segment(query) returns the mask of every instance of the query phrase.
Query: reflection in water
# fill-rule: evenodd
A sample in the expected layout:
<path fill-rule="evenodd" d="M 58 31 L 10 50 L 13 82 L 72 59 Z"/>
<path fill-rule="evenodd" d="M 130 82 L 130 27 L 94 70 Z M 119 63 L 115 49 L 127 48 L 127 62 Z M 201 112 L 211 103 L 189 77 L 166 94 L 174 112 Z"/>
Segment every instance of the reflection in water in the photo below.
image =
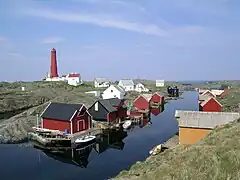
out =
<path fill-rule="evenodd" d="M 121 129 L 117 131 L 115 130 L 114 132 L 114 130 L 106 134 L 102 134 L 97 140 L 96 144 L 95 144 L 94 148 L 97 153 L 101 153 L 105 151 L 109 148 L 115 148 L 113 149 L 123 150 L 124 146 L 123 138 L 127 137 L 127 132 L 123 131 L 123 129 Z"/>
<path fill-rule="evenodd" d="M 89 162 L 88 163 L 88 158 L 93 148 L 91 147 L 93 146 L 89 146 L 81 150 L 73 149 L 65 151 L 52 152 L 43 150 L 44 153 L 48 156 L 63 163 L 71 164 L 74 165 L 78 166 L 82 168 L 86 168 Z"/>
<path fill-rule="evenodd" d="M 153 116 L 158 116 L 160 113 L 164 111 L 164 105 L 163 105 L 158 108 L 151 108 L 150 110 L 151 114 L 155 115 Z"/>
<path fill-rule="evenodd" d="M 99 154 L 105 151 L 109 148 L 117 149 L 119 150 L 123 150 L 124 146 L 124 142 L 122 141 L 126 136 L 127 138 L 127 132 L 126 132 L 121 129 L 119 130 L 113 130 L 103 134 L 98 137 L 96 142 L 80 149 L 76 149 L 64 150 L 66 151 L 61 150 L 55 151 L 45 150 L 39 147 L 35 146 L 35 148 L 42 150 L 46 155 L 50 157 L 63 163 L 72 164 L 78 166 L 82 168 L 86 168 L 89 162 L 88 159 L 93 149 Z"/>

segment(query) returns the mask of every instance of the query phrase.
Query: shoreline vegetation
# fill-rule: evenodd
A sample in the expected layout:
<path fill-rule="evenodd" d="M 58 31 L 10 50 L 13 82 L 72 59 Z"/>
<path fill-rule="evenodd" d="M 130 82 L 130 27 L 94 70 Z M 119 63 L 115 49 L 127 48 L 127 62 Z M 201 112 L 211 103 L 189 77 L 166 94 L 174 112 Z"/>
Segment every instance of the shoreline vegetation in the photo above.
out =
<path fill-rule="evenodd" d="M 175 135 L 162 145 L 168 149 L 154 156 L 150 156 L 144 161 L 135 163 L 128 170 L 124 170 L 111 180 L 155 180 L 190 179 L 199 179 L 203 180 L 216 179 L 220 180 L 221 179 L 240 179 L 239 168 L 240 170 L 240 156 L 239 152 L 240 146 L 239 140 L 240 136 L 240 119 L 226 125 L 220 126 L 216 128 L 205 138 L 197 144 L 191 145 L 179 145 L 178 135 Z M 222 103 L 224 112 L 240 112 L 240 82 L 224 82 L 230 86 L 230 93 L 223 98 L 218 100 Z M 220 82 L 212 84 L 199 86 L 202 88 L 210 88 L 221 83 Z"/>
<path fill-rule="evenodd" d="M 218 127 L 214 130 L 205 138 L 197 144 L 191 145 L 179 145 L 174 148 L 165 151 L 155 156 L 151 156 L 142 162 L 138 162 L 132 166 L 130 168 L 128 171 L 123 171 L 113 179 L 118 180 L 162 180 L 160 179 L 166 180 L 179 179 L 177 180 L 186 179 L 204 180 L 215 179 L 221 180 L 232 179 L 240 179 L 239 169 L 240 167 L 240 158 L 239 153 L 240 145 L 239 141 L 240 131 L 240 119 L 236 120 L 236 121 L 226 125 Z"/>

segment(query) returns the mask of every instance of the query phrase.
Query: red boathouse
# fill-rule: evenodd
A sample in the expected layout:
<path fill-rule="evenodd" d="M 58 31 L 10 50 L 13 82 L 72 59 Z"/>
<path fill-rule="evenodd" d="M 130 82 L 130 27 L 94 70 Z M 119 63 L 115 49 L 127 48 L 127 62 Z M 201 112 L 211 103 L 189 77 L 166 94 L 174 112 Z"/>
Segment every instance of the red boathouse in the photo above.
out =
<path fill-rule="evenodd" d="M 221 112 L 222 110 L 222 106 L 216 99 L 212 97 L 207 97 L 209 98 L 204 101 L 200 103 L 199 104 L 199 109 L 200 111 L 209 112 Z"/>
<path fill-rule="evenodd" d="M 152 94 L 143 94 L 139 96 L 133 101 L 134 108 L 135 107 L 137 109 L 141 110 L 145 110 L 149 109 L 150 105 L 151 97 L 152 99 Z"/>
<path fill-rule="evenodd" d="M 164 104 L 164 96 L 159 95 L 161 94 L 155 93 L 152 95 L 151 102 L 154 103 L 158 103 L 160 105 Z"/>
<path fill-rule="evenodd" d="M 40 116 L 42 121 L 42 128 L 53 130 L 57 130 L 65 132 L 68 134 L 72 134 L 86 130 L 92 127 L 92 118 L 88 111 L 86 106 L 82 104 L 75 104 L 55 103 L 49 103 L 49 105 L 48 105 Z"/>

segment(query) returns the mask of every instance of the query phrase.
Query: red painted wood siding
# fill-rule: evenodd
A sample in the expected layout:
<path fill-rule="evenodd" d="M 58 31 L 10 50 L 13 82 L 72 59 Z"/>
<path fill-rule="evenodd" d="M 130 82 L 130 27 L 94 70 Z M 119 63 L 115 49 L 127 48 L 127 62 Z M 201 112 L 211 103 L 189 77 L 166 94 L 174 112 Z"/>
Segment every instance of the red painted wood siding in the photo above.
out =
<path fill-rule="evenodd" d="M 120 108 L 117 113 L 117 117 L 122 118 L 127 117 L 127 108 Z"/>
<path fill-rule="evenodd" d="M 144 97 L 140 96 L 134 101 L 134 103 L 133 104 L 135 108 L 143 110 L 145 109 L 149 109 L 149 101 L 147 101 Z"/>
<path fill-rule="evenodd" d="M 75 117 L 72 120 L 72 133 L 80 132 L 88 129 L 91 128 L 92 124 L 92 117 L 87 113 L 86 108 L 84 108 L 81 110 L 86 112 L 85 113 L 80 115 L 79 113 L 76 113 Z M 69 135 L 71 132 L 71 122 L 69 121 L 58 120 L 50 119 L 43 119 L 43 128 L 54 130 L 56 130 L 65 131 L 67 128 Z"/>
<path fill-rule="evenodd" d="M 204 107 L 200 106 L 200 111 L 209 112 L 220 112 L 222 111 L 222 107 L 212 98 L 203 106 Z"/>
<path fill-rule="evenodd" d="M 224 92 L 219 96 L 222 98 L 230 93 L 230 90 L 228 89 L 224 89 Z"/>
<path fill-rule="evenodd" d="M 161 102 L 162 98 L 159 94 L 153 94 L 151 100 L 153 102 Z"/>
<path fill-rule="evenodd" d="M 92 119 L 90 115 L 86 112 L 85 111 L 84 115 L 78 115 L 78 114 L 74 117 L 72 121 L 73 127 L 73 133 L 80 132 L 86 130 L 90 128 L 92 124 Z"/>
<path fill-rule="evenodd" d="M 117 118 L 117 111 L 113 112 L 111 112 L 107 114 L 107 120 L 108 122 L 112 122 L 116 120 Z"/>
<path fill-rule="evenodd" d="M 65 131 L 67 128 L 69 134 L 70 132 L 71 134 L 71 125 L 70 121 L 55 120 L 53 119 L 45 119 L 45 117 L 42 121 L 43 128 L 50 129 L 50 130 L 54 130 Z"/>

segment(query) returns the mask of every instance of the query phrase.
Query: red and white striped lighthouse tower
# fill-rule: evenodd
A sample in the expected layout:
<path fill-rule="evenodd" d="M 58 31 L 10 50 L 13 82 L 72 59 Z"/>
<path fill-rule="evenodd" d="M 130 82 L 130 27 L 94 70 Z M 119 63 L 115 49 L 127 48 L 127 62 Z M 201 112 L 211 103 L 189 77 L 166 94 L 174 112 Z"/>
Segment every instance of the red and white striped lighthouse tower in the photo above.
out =
<path fill-rule="evenodd" d="M 53 48 L 51 51 L 51 58 L 50 73 L 50 78 L 54 78 L 58 77 L 57 62 L 56 54 L 56 50 Z"/>

